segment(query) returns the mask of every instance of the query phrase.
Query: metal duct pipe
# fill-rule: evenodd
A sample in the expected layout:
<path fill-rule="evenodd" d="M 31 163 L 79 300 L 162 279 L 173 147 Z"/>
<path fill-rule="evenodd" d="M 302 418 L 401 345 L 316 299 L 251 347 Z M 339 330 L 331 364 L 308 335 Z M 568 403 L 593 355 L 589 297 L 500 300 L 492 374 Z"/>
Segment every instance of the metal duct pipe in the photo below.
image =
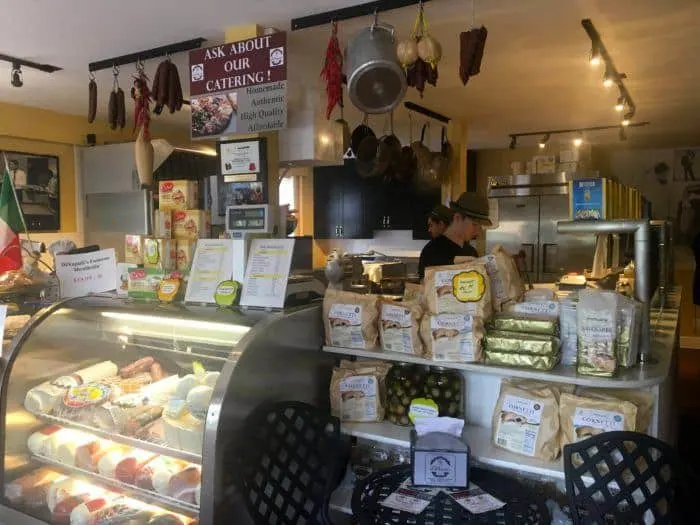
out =
<path fill-rule="evenodd" d="M 671 263 L 669 259 L 670 251 L 672 245 L 669 241 L 669 235 L 672 224 L 670 221 L 662 220 L 654 220 L 650 221 L 651 228 L 658 229 L 659 233 L 659 268 L 660 272 L 659 281 L 659 305 L 662 310 L 666 305 L 667 295 L 670 284 L 669 280 L 670 272 L 669 268 Z"/>
<path fill-rule="evenodd" d="M 643 318 L 641 347 L 639 353 L 639 359 L 643 363 L 650 359 L 650 321 L 651 285 L 650 265 L 651 255 L 651 240 L 650 225 L 648 220 L 609 220 L 607 221 L 562 221 L 557 223 L 557 232 L 564 234 L 600 234 L 633 233 L 635 246 L 635 296 L 642 304 L 642 314 Z"/>

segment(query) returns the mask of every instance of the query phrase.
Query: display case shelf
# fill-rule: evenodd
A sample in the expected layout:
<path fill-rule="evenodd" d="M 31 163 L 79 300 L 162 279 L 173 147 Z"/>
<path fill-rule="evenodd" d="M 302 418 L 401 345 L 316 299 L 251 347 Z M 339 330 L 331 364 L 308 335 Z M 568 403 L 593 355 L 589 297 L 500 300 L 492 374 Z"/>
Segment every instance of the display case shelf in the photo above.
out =
<path fill-rule="evenodd" d="M 515 454 L 493 446 L 491 439 L 491 430 L 487 428 L 467 425 L 464 430 L 464 438 L 471 448 L 471 457 L 477 464 L 509 470 L 514 470 L 540 476 L 564 480 L 564 475 L 563 465 L 561 460 L 549 462 Z M 341 423 L 341 433 L 352 436 L 395 446 L 410 447 L 410 432 L 412 427 L 403 427 L 386 421 L 378 423 Z"/>
<path fill-rule="evenodd" d="M 64 474 L 76 479 L 80 479 L 102 487 L 134 498 L 143 502 L 161 507 L 166 510 L 191 516 L 197 516 L 199 513 L 199 506 L 184 502 L 113 479 L 76 467 L 68 465 L 47 457 L 39 455 L 33 455 L 32 458 L 38 462 L 49 466 Z"/>
<path fill-rule="evenodd" d="M 625 369 L 620 369 L 616 377 L 612 378 L 578 375 L 575 366 L 558 365 L 551 371 L 543 371 L 493 366 L 477 363 L 461 363 L 430 360 L 410 354 L 393 352 L 385 352 L 378 349 L 369 350 L 324 346 L 322 350 L 334 354 L 416 364 L 428 366 L 436 366 L 469 372 L 507 377 L 514 377 L 589 387 L 612 388 L 647 388 L 658 384 L 665 380 L 668 374 L 669 361 L 665 358 L 648 365 Z"/>
<path fill-rule="evenodd" d="M 33 414 L 39 419 L 49 423 L 59 425 L 63 427 L 76 429 L 96 436 L 105 439 L 121 444 L 193 463 L 201 464 L 202 460 L 201 455 L 169 447 L 160 443 L 142 440 L 99 429 L 91 426 L 55 416 L 39 414 Z"/>

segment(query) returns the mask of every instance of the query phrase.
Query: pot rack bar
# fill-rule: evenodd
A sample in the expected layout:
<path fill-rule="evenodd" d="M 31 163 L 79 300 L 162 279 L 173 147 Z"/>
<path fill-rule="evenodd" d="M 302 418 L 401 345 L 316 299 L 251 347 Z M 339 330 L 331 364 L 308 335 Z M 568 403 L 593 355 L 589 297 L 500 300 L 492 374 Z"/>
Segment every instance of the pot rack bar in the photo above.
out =
<path fill-rule="evenodd" d="M 614 125 L 596 126 L 578 128 L 534 131 L 530 132 L 514 133 L 509 134 L 509 137 L 514 138 L 532 136 L 563 134 L 579 132 L 596 131 L 618 129 L 622 126 L 619 123 Z M 629 124 L 628 128 L 639 127 L 643 127 L 649 125 L 650 121 L 644 121 L 640 122 L 634 122 Z"/>
<path fill-rule="evenodd" d="M 427 2 L 430 0 L 397 0 L 379 0 L 375 1 L 307 16 L 293 19 L 291 21 L 291 31 L 310 28 L 329 24 L 335 22 L 361 17 L 368 16 L 378 13 Z"/>
<path fill-rule="evenodd" d="M 404 106 L 407 110 L 421 114 L 432 119 L 437 120 L 445 124 L 449 123 L 451 119 L 446 116 L 436 112 L 418 104 L 408 101 L 404 102 Z"/>
<path fill-rule="evenodd" d="M 180 42 L 133 53 L 90 63 L 88 67 L 89 71 L 93 72 L 134 63 L 144 61 L 178 53 L 185 52 L 200 48 L 207 39 L 201 38 L 197 38 Z"/>
<path fill-rule="evenodd" d="M 37 70 L 47 73 L 51 73 L 62 70 L 62 67 L 55 66 L 48 64 L 42 64 L 27 60 L 3 54 L 0 54 L 0 61 L 5 61 L 11 63 L 15 68 L 18 64 L 20 66 Z"/>

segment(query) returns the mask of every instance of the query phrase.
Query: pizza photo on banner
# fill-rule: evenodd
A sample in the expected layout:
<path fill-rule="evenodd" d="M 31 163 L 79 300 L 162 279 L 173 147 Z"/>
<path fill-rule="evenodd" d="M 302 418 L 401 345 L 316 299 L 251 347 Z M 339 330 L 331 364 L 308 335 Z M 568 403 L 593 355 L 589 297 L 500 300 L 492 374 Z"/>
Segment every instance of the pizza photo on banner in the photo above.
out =
<path fill-rule="evenodd" d="M 278 130 L 287 127 L 287 36 L 283 31 L 246 40 L 190 51 L 191 138 L 211 138 L 238 133 L 252 133 Z"/>

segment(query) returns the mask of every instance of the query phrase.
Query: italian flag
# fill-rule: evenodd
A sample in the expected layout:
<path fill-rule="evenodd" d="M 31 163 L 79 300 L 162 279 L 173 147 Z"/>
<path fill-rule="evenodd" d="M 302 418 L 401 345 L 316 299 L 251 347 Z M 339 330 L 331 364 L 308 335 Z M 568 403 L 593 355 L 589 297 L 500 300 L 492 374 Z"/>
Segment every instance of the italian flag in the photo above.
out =
<path fill-rule="evenodd" d="M 9 170 L 6 169 L 2 178 L 2 185 L 0 189 L 0 274 L 13 270 L 22 268 L 22 260 L 19 236 L 19 231 L 25 231 L 24 219 L 17 199 L 10 175 Z"/>

